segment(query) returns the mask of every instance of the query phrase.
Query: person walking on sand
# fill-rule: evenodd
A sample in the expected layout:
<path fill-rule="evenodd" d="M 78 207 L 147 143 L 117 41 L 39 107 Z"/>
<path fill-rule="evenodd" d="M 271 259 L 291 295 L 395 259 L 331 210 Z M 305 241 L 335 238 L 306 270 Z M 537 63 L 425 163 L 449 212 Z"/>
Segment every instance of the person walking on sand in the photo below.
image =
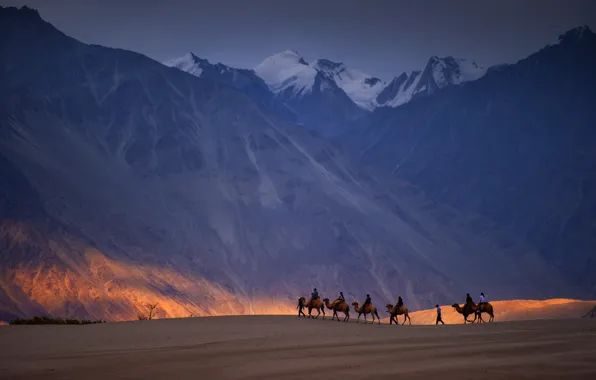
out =
<path fill-rule="evenodd" d="M 436 326 L 439 322 L 444 325 L 444 323 L 442 319 L 442 312 L 440 307 L 437 303 L 436 308 L 437 312 L 436 323 L 435 322 Z"/>
<path fill-rule="evenodd" d="M 297 307 L 298 311 L 298 317 L 302 316 L 306 317 L 305 313 L 303 311 L 303 307 L 304 307 L 300 299 L 298 299 L 298 303 Z"/>

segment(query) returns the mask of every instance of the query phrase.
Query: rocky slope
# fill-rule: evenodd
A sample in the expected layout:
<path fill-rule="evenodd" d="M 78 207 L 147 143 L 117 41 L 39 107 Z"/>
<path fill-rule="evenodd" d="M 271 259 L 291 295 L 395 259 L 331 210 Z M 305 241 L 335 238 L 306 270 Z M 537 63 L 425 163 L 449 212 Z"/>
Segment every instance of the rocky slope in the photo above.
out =
<path fill-rule="evenodd" d="M 441 89 L 462 84 L 479 79 L 486 74 L 487 70 L 486 68 L 473 62 L 463 59 L 458 59 L 451 57 L 440 58 L 433 55 L 429 60 L 424 69 L 420 71 L 414 71 L 410 74 L 404 73 L 396 77 L 381 90 L 374 100 L 376 106 L 398 107 L 414 99 L 424 96 L 432 95 Z"/>
<path fill-rule="evenodd" d="M 200 58 L 191 52 L 186 55 L 164 62 L 166 66 L 173 67 L 189 73 L 198 77 L 204 77 L 219 82 L 236 89 L 244 93 L 251 98 L 252 101 L 259 103 L 269 108 L 269 110 L 279 117 L 289 121 L 296 122 L 299 118 L 291 109 L 282 102 L 278 101 L 267 85 L 253 70 L 234 68 L 218 63 L 214 64 L 205 59 Z"/>
<path fill-rule="evenodd" d="M 586 290 L 586 295 L 596 296 L 596 261 L 593 256 L 596 245 L 596 114 L 593 106 L 596 102 L 596 37 L 586 26 L 568 31 L 555 43 L 515 64 L 495 68 L 479 80 L 445 89 L 433 96 L 418 99 L 396 109 L 379 109 L 343 142 L 354 147 L 368 164 L 416 185 L 436 200 L 487 217 L 537 248 L 547 261 L 557 266 Z"/>
<path fill-rule="evenodd" d="M 349 96 L 352 101 L 362 108 L 370 111 L 376 107 L 375 99 L 379 93 L 383 90 L 385 83 L 380 79 L 359 71 L 347 67 L 343 63 L 331 61 L 327 59 L 317 59 L 309 65 L 320 72 L 326 77 L 333 81 Z"/>
<path fill-rule="evenodd" d="M 539 297 L 576 292 L 523 239 L 515 239 L 475 213 L 462 213 L 427 198 L 417 187 L 356 165 L 311 130 L 279 119 L 269 107 L 219 80 L 191 75 L 133 52 L 80 43 L 57 30 L 31 9 L 0 8 L 0 54 L 4 61 L 0 69 L 0 202 L 0 320 L 43 313 L 64 317 L 134 319 L 147 303 L 158 303 L 158 317 L 279 312 L 293 306 L 296 299 L 315 286 L 328 296 L 343 290 L 348 297 L 358 299 L 368 292 L 381 304 L 405 294 L 413 308 L 448 302 L 472 289 L 481 289 L 497 297 Z"/>

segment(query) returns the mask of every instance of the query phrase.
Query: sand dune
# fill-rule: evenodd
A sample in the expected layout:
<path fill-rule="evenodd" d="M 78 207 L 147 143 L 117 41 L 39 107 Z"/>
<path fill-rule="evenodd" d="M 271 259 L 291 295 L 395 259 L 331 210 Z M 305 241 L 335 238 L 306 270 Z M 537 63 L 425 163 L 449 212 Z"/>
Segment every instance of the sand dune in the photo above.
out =
<path fill-rule="evenodd" d="M 316 377 L 349 379 L 376 378 L 395 378 L 399 375 L 412 379 L 436 377 L 442 379 L 560 378 L 595 379 L 596 321 L 587 319 L 531 321 L 467 325 L 427 326 L 396 326 L 348 323 L 306 319 L 288 316 L 240 316 L 236 317 L 213 317 L 129 322 L 82 326 L 11 326 L 0 330 L 0 378 L 5 379 L 185 379 L 299 379 Z"/>
<path fill-rule="evenodd" d="M 491 301 L 495 311 L 495 321 L 537 320 L 544 319 L 554 319 L 581 318 L 596 305 L 596 301 L 584 301 L 569 299 L 550 299 L 548 300 L 517 300 Z M 436 309 L 418 311 L 411 313 L 412 324 L 434 324 L 436 319 Z M 442 308 L 444 322 L 450 324 L 456 324 L 463 323 L 463 316 L 459 314 L 449 305 L 443 305 Z M 488 314 L 483 314 L 483 319 L 488 320 Z M 403 323 L 403 316 L 399 316 L 400 323 Z M 459 306 L 464 306 L 462 301 Z M 388 321 L 387 317 L 382 321 Z M 384 315 L 388 315 L 385 311 Z"/>

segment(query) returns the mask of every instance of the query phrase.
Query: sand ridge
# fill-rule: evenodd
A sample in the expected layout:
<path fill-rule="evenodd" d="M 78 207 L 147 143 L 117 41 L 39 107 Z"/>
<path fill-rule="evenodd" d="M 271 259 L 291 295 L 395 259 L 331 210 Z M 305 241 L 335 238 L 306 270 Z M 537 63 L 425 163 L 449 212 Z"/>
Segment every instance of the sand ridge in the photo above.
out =
<path fill-rule="evenodd" d="M 495 321 L 537 320 L 542 319 L 555 319 L 580 318 L 590 311 L 596 305 L 596 301 L 585 301 L 572 299 L 558 298 L 559 299 L 536 300 L 512 300 L 490 301 L 494 308 L 495 317 Z M 412 324 L 422 325 L 435 324 L 436 316 L 436 309 L 429 309 L 412 312 L 410 313 Z M 463 316 L 455 311 L 450 305 L 441 305 L 444 323 L 455 324 L 463 323 Z M 488 322 L 489 315 L 484 312 L 483 319 Z M 399 316 L 399 322 L 403 323 L 404 316 Z M 382 320 L 388 323 L 389 318 L 387 317 Z M 386 310 L 383 310 L 383 316 L 387 316 Z M 463 306 L 463 299 L 458 305 Z"/>
<path fill-rule="evenodd" d="M 427 378 L 439 375 L 441 379 L 473 379 L 481 374 L 483 379 L 516 378 L 595 378 L 596 363 L 593 359 L 596 348 L 596 321 L 584 319 L 505 322 L 488 324 L 433 326 L 398 326 L 347 323 L 324 320 L 311 320 L 289 316 L 239 316 L 235 317 L 211 317 L 113 323 L 83 326 L 12 326 L 0 330 L 0 379 L 63 379 L 67 378 L 106 379 L 166 379 L 181 378 L 232 379 L 296 379 L 314 375 L 326 377 L 355 378 L 407 375 L 409 379 Z"/>

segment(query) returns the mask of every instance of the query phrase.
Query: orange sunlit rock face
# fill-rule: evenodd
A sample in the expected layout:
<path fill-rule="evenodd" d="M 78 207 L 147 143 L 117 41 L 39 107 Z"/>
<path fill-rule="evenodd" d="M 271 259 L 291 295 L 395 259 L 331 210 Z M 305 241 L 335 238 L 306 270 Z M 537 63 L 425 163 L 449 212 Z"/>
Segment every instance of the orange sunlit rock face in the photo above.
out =
<path fill-rule="evenodd" d="M 34 303 L 46 310 L 48 314 L 61 317 L 103 318 L 112 321 L 135 320 L 141 314 L 147 314 L 147 304 L 157 304 L 155 311 L 155 318 L 181 318 L 190 316 L 260 314 L 290 314 L 294 306 L 292 302 L 263 298 L 249 303 L 250 308 L 245 307 L 246 301 L 240 302 L 237 296 L 217 285 L 200 278 L 188 278 L 171 269 L 121 263 L 110 259 L 95 249 L 86 249 L 79 259 L 69 261 L 69 268 L 63 269 L 45 264 L 34 267 L 22 266 L 14 272 L 11 279 L 13 292 L 6 286 L 5 292 L 11 300 L 21 308 L 21 314 L 27 315 L 36 314 L 35 307 L 23 310 L 16 293 L 27 294 Z M 205 298 L 204 304 L 193 303 L 192 298 Z"/>

